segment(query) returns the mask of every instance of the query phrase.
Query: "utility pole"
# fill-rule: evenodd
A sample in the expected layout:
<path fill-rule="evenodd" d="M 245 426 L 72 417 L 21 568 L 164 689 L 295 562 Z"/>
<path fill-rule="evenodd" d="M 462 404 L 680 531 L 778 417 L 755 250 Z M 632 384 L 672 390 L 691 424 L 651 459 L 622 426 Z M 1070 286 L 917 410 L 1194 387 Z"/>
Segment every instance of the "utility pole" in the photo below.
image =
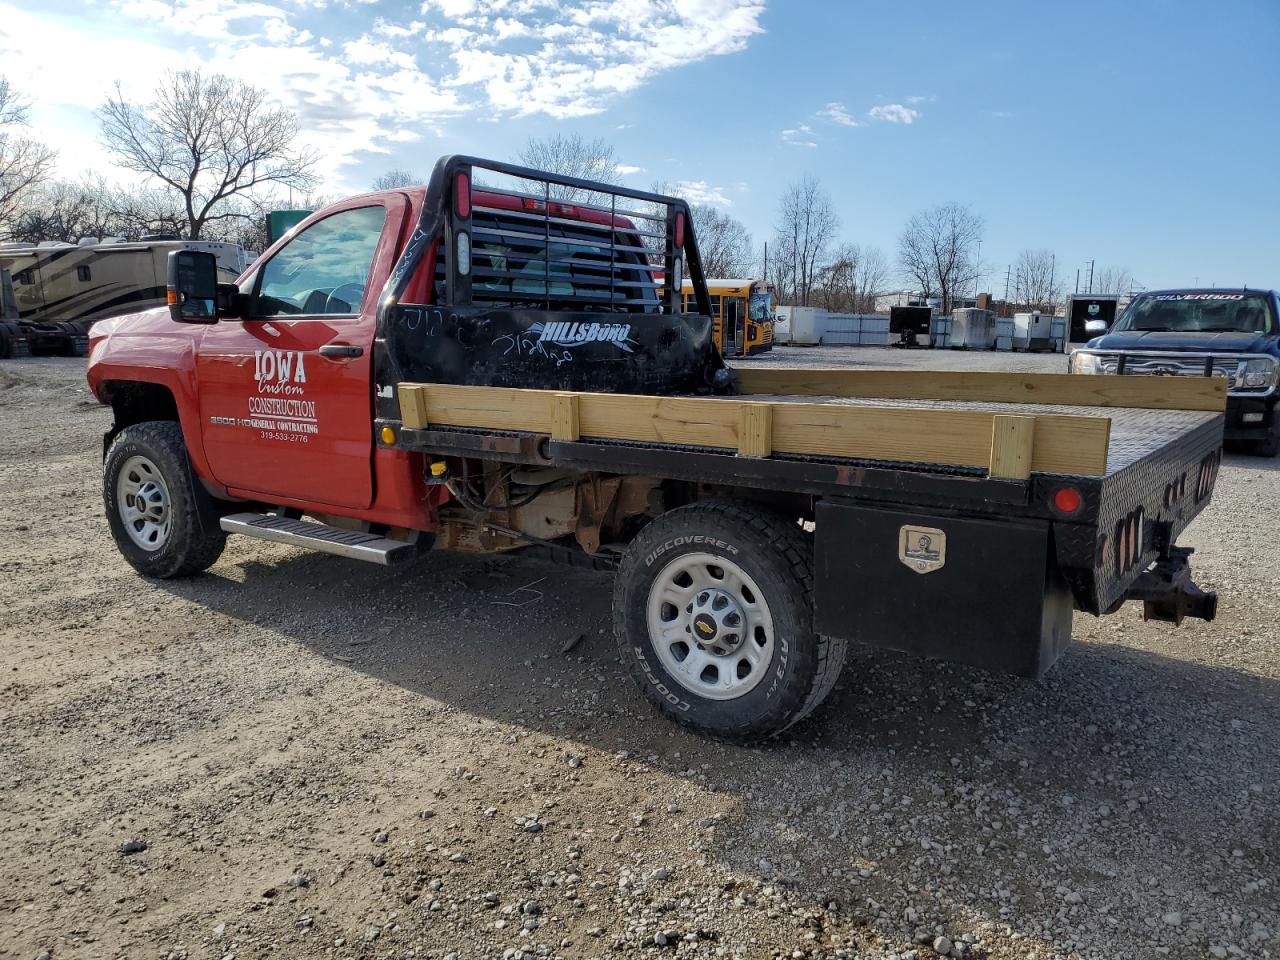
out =
<path fill-rule="evenodd" d="M 1010 282 L 1011 266 L 1007 266 L 1006 271 L 1006 281 L 1004 299 L 1006 303 L 1008 303 Z"/>
<path fill-rule="evenodd" d="M 981 275 L 981 250 L 982 242 L 980 238 L 977 242 L 977 258 L 975 266 L 974 291 L 975 301 L 979 291 Z"/>
<path fill-rule="evenodd" d="M 1074 291 L 1077 295 L 1079 291 L 1080 274 L 1080 270 L 1078 268 L 1076 274 L 1075 287 Z"/>
<path fill-rule="evenodd" d="M 1051 255 L 1051 273 L 1050 286 L 1048 292 L 1049 298 L 1055 301 L 1053 305 L 1056 313 L 1057 304 L 1056 301 L 1056 252 Z"/>
<path fill-rule="evenodd" d="M 1091 259 L 1089 262 L 1089 267 L 1088 292 L 1091 296 L 1092 290 L 1092 282 L 1093 278 L 1095 261 Z"/>

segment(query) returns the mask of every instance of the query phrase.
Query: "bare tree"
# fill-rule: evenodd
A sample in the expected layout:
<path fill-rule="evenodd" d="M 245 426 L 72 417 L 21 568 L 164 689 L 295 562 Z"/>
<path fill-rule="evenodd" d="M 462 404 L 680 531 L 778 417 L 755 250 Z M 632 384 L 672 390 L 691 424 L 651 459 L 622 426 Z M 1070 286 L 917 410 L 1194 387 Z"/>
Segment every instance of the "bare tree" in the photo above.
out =
<path fill-rule="evenodd" d="M 940 295 L 944 314 L 951 311 L 956 294 L 977 278 L 978 269 L 974 249 L 982 237 L 983 219 L 968 207 L 955 203 L 948 203 L 917 214 L 910 219 L 899 240 L 899 260 L 903 273 L 919 284 L 924 296 Z"/>
<path fill-rule="evenodd" d="M 392 168 L 375 178 L 372 182 L 372 190 L 379 191 L 397 189 L 423 184 L 425 180 L 412 171 L 402 168 Z"/>
<path fill-rule="evenodd" d="M 742 223 L 714 206 L 702 204 L 691 205 L 693 224 L 704 275 L 708 277 L 721 278 L 746 277 L 751 275 L 755 262 L 750 234 Z"/>
<path fill-rule="evenodd" d="M 13 221 L 27 193 L 50 175 L 56 154 L 52 149 L 38 142 L 19 135 L 19 130 L 28 124 L 28 104 L 13 90 L 6 78 L 0 77 L 0 235 L 6 234 L 12 229 Z"/>
<path fill-rule="evenodd" d="M 620 182 L 614 148 L 603 139 L 586 140 L 578 134 L 555 134 L 545 138 L 531 138 L 518 155 L 518 162 L 525 166 L 570 177 L 593 180 L 607 184 L 616 184 Z M 549 189 L 550 199 L 570 201 L 583 199 L 584 191 L 571 187 L 552 184 Z"/>
<path fill-rule="evenodd" d="M 167 74 L 155 92 L 155 103 L 141 107 L 126 100 L 120 86 L 99 110 L 104 143 L 122 167 L 149 176 L 181 198 L 185 214 L 184 232 L 192 239 L 198 239 L 209 223 L 244 215 L 228 206 L 229 201 L 266 186 L 279 185 L 308 189 L 314 184 L 315 152 L 294 148 L 299 128 L 294 114 L 269 102 L 267 91 L 221 75 L 205 75 L 196 70 Z"/>
<path fill-rule="evenodd" d="M 787 188 L 780 205 L 779 221 L 775 229 L 776 255 L 784 265 L 783 272 L 787 283 L 778 289 L 795 304 L 807 307 L 818 279 L 820 269 L 825 263 L 826 252 L 838 229 L 839 219 L 831 200 L 815 177 L 807 177 Z"/>
<path fill-rule="evenodd" d="M 856 309 L 858 272 L 862 254 L 860 247 L 856 244 L 846 243 L 835 250 L 829 263 L 820 268 L 817 280 L 820 291 L 822 306 L 829 311 L 838 312 L 851 312 Z"/>
<path fill-rule="evenodd" d="M 1057 276 L 1055 256 L 1052 251 L 1024 249 L 1019 255 L 1014 265 L 1015 281 L 1015 302 L 1036 309 L 1052 309 L 1060 300 L 1062 288 Z"/>
<path fill-rule="evenodd" d="M 754 254 L 751 236 L 744 224 L 713 205 L 694 203 L 684 194 L 678 185 L 665 181 L 655 181 L 650 188 L 653 193 L 684 198 L 689 201 L 696 239 L 704 275 L 711 278 L 728 278 L 749 276 L 758 262 Z M 655 253 L 661 252 L 662 244 L 656 242 L 648 244 Z M 654 216 L 665 216 L 664 212 L 654 208 Z M 641 229 L 648 229 L 649 225 L 645 224 Z"/>
<path fill-rule="evenodd" d="M 101 239 L 105 237 L 123 235 L 124 229 L 116 212 L 117 200 L 114 190 L 100 177 L 74 181 L 48 181 L 32 189 L 26 196 L 26 200 L 13 217 L 9 233 L 12 240 L 33 244 L 45 241 L 75 242 L 83 238 Z"/>
<path fill-rule="evenodd" d="M 874 312 L 876 299 L 885 290 L 889 274 L 889 264 L 883 251 L 878 247 L 863 247 L 858 265 L 856 281 L 857 294 L 853 308 L 856 312 L 869 313 Z"/>
<path fill-rule="evenodd" d="M 1140 286 L 1126 266 L 1108 267 L 1093 272 L 1092 291 L 1099 293 L 1112 293 L 1127 294 L 1135 290 Z"/>
<path fill-rule="evenodd" d="M 846 243 L 836 249 L 828 263 L 819 271 L 818 284 L 821 290 L 822 305 L 830 311 L 861 312 L 874 312 L 876 296 L 883 290 L 888 273 L 888 266 L 883 252 L 877 247 L 863 247 L 855 243 Z"/>

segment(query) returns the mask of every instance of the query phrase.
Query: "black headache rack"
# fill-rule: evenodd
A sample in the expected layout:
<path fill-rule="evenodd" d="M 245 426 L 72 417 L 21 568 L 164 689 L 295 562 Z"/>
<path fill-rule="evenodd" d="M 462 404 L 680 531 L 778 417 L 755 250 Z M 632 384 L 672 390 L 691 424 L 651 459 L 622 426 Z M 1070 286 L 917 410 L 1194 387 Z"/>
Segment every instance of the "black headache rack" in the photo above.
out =
<path fill-rule="evenodd" d="M 712 338 L 711 312 L 689 206 L 676 198 L 465 156 L 448 156 L 438 161 L 430 178 L 421 215 L 379 299 L 375 366 L 379 417 L 399 418 L 394 386 L 402 381 L 649 394 L 701 394 L 729 392 L 731 380 Z M 429 272 L 430 295 L 421 303 L 405 303 L 407 291 L 423 269 Z M 692 280 L 698 313 L 682 313 L 681 276 Z"/>

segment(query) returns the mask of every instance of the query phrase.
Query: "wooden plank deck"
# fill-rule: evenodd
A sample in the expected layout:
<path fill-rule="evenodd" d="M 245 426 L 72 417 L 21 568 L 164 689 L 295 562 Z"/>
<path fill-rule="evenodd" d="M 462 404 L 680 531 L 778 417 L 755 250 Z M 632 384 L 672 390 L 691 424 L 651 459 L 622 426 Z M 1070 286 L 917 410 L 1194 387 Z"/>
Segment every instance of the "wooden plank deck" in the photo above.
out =
<path fill-rule="evenodd" d="M 1227 386 L 1225 379 L 1181 376 L 1156 377 L 956 371 L 868 370 L 841 368 L 789 368 L 743 367 L 735 370 L 740 391 L 744 395 L 772 394 L 877 399 L 944 400 L 1186 410 L 1220 412 L 1226 408 Z"/>
<path fill-rule="evenodd" d="M 1024 479 L 1033 471 L 1101 477 L 1106 472 L 1111 422 L 1110 417 L 1036 412 L 1014 417 L 1001 410 L 963 409 L 811 402 L 784 396 L 765 399 L 667 397 L 431 384 L 402 383 L 399 388 L 403 422 L 409 428 L 444 426 L 544 433 L 563 439 L 620 440 L 736 450 L 742 456 L 786 454 L 982 468 L 995 477 Z"/>

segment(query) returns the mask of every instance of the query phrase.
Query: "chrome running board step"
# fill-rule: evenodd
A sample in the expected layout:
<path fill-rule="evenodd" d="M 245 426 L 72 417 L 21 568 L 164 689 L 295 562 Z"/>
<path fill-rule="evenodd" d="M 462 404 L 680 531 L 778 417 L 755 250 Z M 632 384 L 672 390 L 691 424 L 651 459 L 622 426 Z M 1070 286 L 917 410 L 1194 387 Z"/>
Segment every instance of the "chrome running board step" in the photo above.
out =
<path fill-rule="evenodd" d="M 404 561 L 417 554 L 416 542 L 390 539 L 375 534 L 274 515 L 251 513 L 239 513 L 222 517 L 220 523 L 222 531 L 275 542 L 285 543 L 335 555 L 385 565 L 389 565 Z"/>

